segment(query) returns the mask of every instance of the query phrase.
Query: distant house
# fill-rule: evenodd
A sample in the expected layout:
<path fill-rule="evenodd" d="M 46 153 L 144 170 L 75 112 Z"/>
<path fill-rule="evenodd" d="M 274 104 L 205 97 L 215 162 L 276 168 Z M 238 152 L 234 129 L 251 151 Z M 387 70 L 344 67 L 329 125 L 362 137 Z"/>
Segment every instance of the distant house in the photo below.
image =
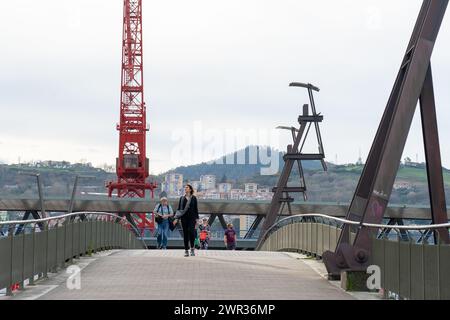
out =
<path fill-rule="evenodd" d="M 222 197 L 220 197 L 220 193 L 216 192 L 218 191 L 212 190 L 214 191 L 208 191 L 204 193 L 203 198 L 204 199 L 218 200 Z"/>
<path fill-rule="evenodd" d="M 214 175 L 204 175 L 200 176 L 200 181 L 202 190 L 206 190 L 206 191 L 215 189 L 216 187 L 216 176 Z"/>
<path fill-rule="evenodd" d="M 269 193 L 271 192 L 269 187 L 260 187 L 262 188 L 258 188 L 257 192 L 260 193 Z"/>
<path fill-rule="evenodd" d="M 199 181 L 191 181 L 190 183 L 192 186 L 195 192 L 198 192 L 202 190 L 201 186 L 201 182 Z"/>
<path fill-rule="evenodd" d="M 415 162 L 409 161 L 411 162 L 405 162 L 405 167 L 421 168 L 425 168 L 426 166 L 426 164 L 425 163 L 421 163 Z"/>
<path fill-rule="evenodd" d="M 396 182 L 395 184 L 394 182 L 393 188 L 394 190 L 403 189 L 411 189 L 414 185 L 412 183 L 408 182 Z"/>
<path fill-rule="evenodd" d="M 242 200 L 244 197 L 244 190 L 242 189 L 231 189 L 230 194 L 230 199 L 233 200 Z"/>
<path fill-rule="evenodd" d="M 218 191 L 221 193 L 228 193 L 230 192 L 232 188 L 232 184 L 230 183 L 219 183 L 218 186 Z"/>
<path fill-rule="evenodd" d="M 240 217 L 239 215 L 239 221 L 240 231 L 239 231 L 241 239 L 242 238 L 244 238 L 247 233 L 250 229 L 256 218 L 256 216 L 245 215 L 241 215 Z"/>
<path fill-rule="evenodd" d="M 257 191 L 258 184 L 254 183 L 245 183 L 244 185 L 244 189 L 245 193 L 256 193 Z"/>
<path fill-rule="evenodd" d="M 161 191 L 166 192 L 169 197 L 176 196 L 180 196 L 183 191 L 183 175 L 181 174 L 175 173 L 165 174 L 165 179 L 161 184 Z"/>

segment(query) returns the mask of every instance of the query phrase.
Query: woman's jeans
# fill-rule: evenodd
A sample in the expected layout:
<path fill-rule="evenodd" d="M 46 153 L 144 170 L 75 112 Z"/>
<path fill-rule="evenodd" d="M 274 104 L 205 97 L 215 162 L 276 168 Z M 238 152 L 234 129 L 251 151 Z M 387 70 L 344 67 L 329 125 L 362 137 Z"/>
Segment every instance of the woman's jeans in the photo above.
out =
<path fill-rule="evenodd" d="M 194 249 L 195 247 L 196 230 L 195 229 L 196 222 L 195 220 L 187 219 L 181 219 L 182 228 L 183 230 L 184 246 L 185 250 L 189 250 L 189 243 L 191 249 Z"/>
<path fill-rule="evenodd" d="M 158 248 L 162 247 L 163 248 L 167 248 L 168 239 L 169 223 L 168 219 L 164 219 L 163 222 L 158 224 L 157 233 L 157 244 Z"/>

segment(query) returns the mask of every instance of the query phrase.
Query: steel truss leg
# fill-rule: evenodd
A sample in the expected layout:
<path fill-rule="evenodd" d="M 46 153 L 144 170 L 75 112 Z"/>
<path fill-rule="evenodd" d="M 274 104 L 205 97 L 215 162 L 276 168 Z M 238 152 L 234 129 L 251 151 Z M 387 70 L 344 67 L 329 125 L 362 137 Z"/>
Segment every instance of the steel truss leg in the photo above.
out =
<path fill-rule="evenodd" d="M 389 226 L 400 225 L 404 225 L 403 219 L 399 218 L 392 218 L 388 221 L 387 225 Z M 391 231 L 394 228 L 390 227 L 387 227 L 383 229 L 378 236 L 379 239 L 381 239 L 388 236 Z M 401 231 L 400 229 L 400 236 L 403 241 L 409 241 L 410 238 L 407 231 L 402 229 Z"/>
<path fill-rule="evenodd" d="M 24 215 L 22 220 L 26 221 L 27 220 L 29 219 L 30 215 L 36 220 L 36 219 L 40 219 L 43 218 L 39 215 L 38 211 L 32 210 L 34 211 L 26 211 Z M 24 230 L 24 224 L 20 224 L 17 228 L 15 234 L 16 235 L 17 235 L 21 234 Z M 40 230 L 40 231 L 44 231 L 44 226 L 42 222 L 41 222 L 37 224 Z"/>
<path fill-rule="evenodd" d="M 256 219 L 254 221 L 244 237 L 244 239 L 249 239 L 254 236 L 253 235 L 256 230 L 263 219 L 265 217 L 262 215 L 257 215 Z"/>
<path fill-rule="evenodd" d="M 132 231 L 136 236 L 137 237 L 141 237 L 141 235 L 134 219 L 131 213 L 119 213 L 120 218 L 121 217 L 125 217 L 127 220 L 132 226 Z"/>
<path fill-rule="evenodd" d="M 218 217 L 222 227 L 225 229 L 227 229 L 227 224 L 224 218 L 223 214 L 219 214 L 217 215 Z"/>
<path fill-rule="evenodd" d="M 416 242 L 418 244 L 427 243 L 429 239 L 434 233 L 433 231 L 429 230 L 428 230 L 422 234 Z"/>
<path fill-rule="evenodd" d="M 208 220 L 209 227 L 210 225 L 211 227 L 217 217 L 217 214 L 211 214 Z"/>

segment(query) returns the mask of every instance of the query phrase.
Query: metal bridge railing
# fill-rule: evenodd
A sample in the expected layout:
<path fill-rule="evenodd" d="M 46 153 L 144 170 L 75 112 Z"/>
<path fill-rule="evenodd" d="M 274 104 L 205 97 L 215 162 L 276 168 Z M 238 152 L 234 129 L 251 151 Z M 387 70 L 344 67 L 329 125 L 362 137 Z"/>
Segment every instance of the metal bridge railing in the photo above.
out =
<path fill-rule="evenodd" d="M 422 243 L 416 243 L 411 236 L 406 239 L 402 236 L 403 232 L 418 232 L 421 237 L 431 230 L 442 228 L 450 229 L 450 223 L 430 225 L 414 225 L 406 226 L 375 224 L 366 224 L 320 214 L 305 214 L 282 219 L 268 230 L 263 237 L 261 243 L 257 250 L 264 251 L 285 251 L 298 252 L 321 258 L 324 251 L 335 251 L 343 224 L 349 224 L 359 228 L 372 228 L 378 230 L 372 240 L 372 252 L 370 264 L 380 267 L 381 275 L 381 287 L 384 291 L 386 297 L 393 297 L 397 299 L 450 299 L 450 245 L 440 243 L 440 242 L 429 244 L 424 237 Z M 389 239 L 388 234 L 381 231 L 391 227 L 396 233 L 396 237 Z M 351 233 L 351 241 L 354 241 L 355 233 Z"/>
<path fill-rule="evenodd" d="M 8 232 L 6 236 L 0 238 L 0 288 L 7 288 L 7 294 L 11 294 L 11 287 L 18 284 L 21 289 L 25 283 L 34 284 L 35 278 L 47 277 L 47 273 L 65 267 L 65 264 L 82 255 L 89 255 L 96 252 L 112 249 L 126 249 L 145 248 L 145 243 L 138 240 L 130 230 L 131 225 L 123 218 L 113 214 L 105 213 L 78 212 L 43 219 L 10 221 L 0 222 L 0 226 L 8 226 Z M 32 229 L 28 228 L 28 232 L 14 233 L 18 230 L 17 226 L 32 225 Z"/>

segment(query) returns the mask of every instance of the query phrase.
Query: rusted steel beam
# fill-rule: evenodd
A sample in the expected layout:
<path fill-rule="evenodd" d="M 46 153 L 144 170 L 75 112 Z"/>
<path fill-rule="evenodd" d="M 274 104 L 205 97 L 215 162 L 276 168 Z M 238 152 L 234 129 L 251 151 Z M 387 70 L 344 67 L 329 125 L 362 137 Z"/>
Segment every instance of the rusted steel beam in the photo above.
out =
<path fill-rule="evenodd" d="M 432 88 L 427 80 L 427 73 L 431 78 L 430 60 L 440 27 L 448 4 L 448 0 L 424 0 L 413 32 L 392 91 L 360 179 L 346 217 L 351 220 L 367 223 L 380 223 L 384 217 L 404 148 L 419 98 L 421 97 L 428 110 L 431 103 Z M 365 270 L 369 262 L 373 232 L 366 228 L 357 228 L 346 225 L 343 229 L 335 252 L 325 252 L 323 258 L 329 274 L 333 276 L 339 276 L 342 270 Z M 423 133 L 427 136 L 426 143 L 436 144 L 437 132 L 432 127 Z M 438 189 L 439 177 L 434 176 L 432 190 Z M 436 198 L 433 207 L 436 211 L 442 204 L 442 200 Z M 438 161 L 432 157 L 431 169 L 437 171 Z M 350 242 L 350 231 L 357 233 L 352 244 Z M 432 116 L 426 115 L 428 121 L 435 121 Z M 440 219 L 444 218 L 444 214 L 435 212 Z"/>
<path fill-rule="evenodd" d="M 425 152 L 427 173 L 432 220 L 433 224 L 440 224 L 448 222 L 446 203 L 440 148 L 435 104 L 431 65 L 428 69 L 426 77 L 420 98 L 420 102 L 422 125 Z M 450 242 L 448 229 L 439 229 L 435 235 L 435 241 L 438 240 L 437 234 L 439 234 L 439 240 L 447 244 Z"/>

